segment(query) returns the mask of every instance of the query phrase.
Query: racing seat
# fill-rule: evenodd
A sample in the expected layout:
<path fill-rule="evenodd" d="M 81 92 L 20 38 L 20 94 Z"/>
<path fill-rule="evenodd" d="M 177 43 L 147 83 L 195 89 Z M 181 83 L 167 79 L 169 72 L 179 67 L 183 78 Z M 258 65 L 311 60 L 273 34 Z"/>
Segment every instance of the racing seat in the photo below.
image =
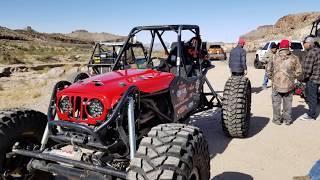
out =
<path fill-rule="evenodd" d="M 192 60 L 188 57 L 187 53 L 186 46 L 185 47 L 183 43 L 182 46 L 183 52 L 181 55 L 181 60 L 183 65 L 181 71 L 181 75 L 184 77 L 189 77 L 193 76 L 193 64 Z M 177 58 L 177 46 L 172 49 L 171 50 L 167 59 L 168 60 L 166 60 L 169 66 L 169 72 L 175 74 L 176 74 L 177 70 L 176 62 Z M 185 71 L 183 66 L 185 66 L 186 70 L 186 73 Z M 165 66 L 165 64 L 162 65 Z"/>

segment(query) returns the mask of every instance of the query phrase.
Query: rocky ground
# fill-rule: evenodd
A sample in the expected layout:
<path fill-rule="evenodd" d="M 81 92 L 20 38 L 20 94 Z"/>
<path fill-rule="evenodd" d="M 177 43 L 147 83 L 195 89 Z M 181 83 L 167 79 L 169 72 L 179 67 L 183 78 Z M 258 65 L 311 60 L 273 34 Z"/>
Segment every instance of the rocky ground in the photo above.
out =
<path fill-rule="evenodd" d="M 70 80 L 80 71 L 85 71 L 84 67 L 75 66 L 69 65 L 69 66 L 46 68 L 38 70 L 34 70 L 30 68 L 17 70 L 10 75 L 10 77 L 0 77 L 0 109 L 4 109 L 16 107 L 26 107 L 39 110 L 43 112 L 46 112 L 49 100 L 51 96 L 52 89 L 57 82 L 61 80 Z"/>

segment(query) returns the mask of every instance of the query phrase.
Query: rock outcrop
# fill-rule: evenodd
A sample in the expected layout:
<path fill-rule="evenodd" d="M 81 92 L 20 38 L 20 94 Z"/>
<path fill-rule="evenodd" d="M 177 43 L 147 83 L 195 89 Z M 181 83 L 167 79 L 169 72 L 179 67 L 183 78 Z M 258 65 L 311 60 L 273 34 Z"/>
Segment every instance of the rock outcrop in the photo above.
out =
<path fill-rule="evenodd" d="M 247 42 L 247 46 L 248 50 L 255 50 L 267 41 L 272 40 L 277 40 L 285 38 L 291 40 L 302 40 L 305 36 L 309 35 L 312 26 L 312 22 L 319 18 L 320 18 L 320 12 L 309 12 L 311 13 L 306 13 L 292 14 L 282 17 L 273 25 L 268 25 L 260 26 L 256 29 L 247 33 L 242 36 Z"/>

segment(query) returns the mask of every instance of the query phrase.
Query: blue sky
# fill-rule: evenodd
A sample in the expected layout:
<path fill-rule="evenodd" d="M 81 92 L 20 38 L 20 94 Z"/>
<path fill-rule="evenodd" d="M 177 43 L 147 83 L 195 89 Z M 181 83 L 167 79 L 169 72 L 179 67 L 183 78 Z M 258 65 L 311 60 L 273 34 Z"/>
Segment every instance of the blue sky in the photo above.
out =
<path fill-rule="evenodd" d="M 319 11 L 320 4 L 320 0 L 267 0 L 263 1 L 253 0 L 181 0 L 92 0 L 53 0 L 49 1 L 39 0 L 3 0 L 0 6 L 0 26 L 3 26 L 15 29 L 31 26 L 36 30 L 42 32 L 60 32 L 65 33 L 70 32 L 76 29 L 85 29 L 94 32 L 106 32 L 123 35 L 127 35 L 131 28 L 138 25 L 171 24 L 196 24 L 200 26 L 202 37 L 208 41 L 219 41 L 232 42 L 237 40 L 239 36 L 255 28 L 260 25 L 270 24 L 274 24 L 278 18 L 287 14 L 312 11 Z"/>

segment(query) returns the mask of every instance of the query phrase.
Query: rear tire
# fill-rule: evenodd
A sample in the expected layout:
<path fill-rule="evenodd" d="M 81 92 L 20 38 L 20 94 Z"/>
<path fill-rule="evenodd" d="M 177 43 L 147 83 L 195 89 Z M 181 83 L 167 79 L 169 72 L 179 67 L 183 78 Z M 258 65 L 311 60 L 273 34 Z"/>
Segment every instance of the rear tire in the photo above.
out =
<path fill-rule="evenodd" d="M 28 161 L 29 163 L 30 158 L 23 157 L 19 156 L 8 158 L 6 156 L 7 153 L 11 152 L 13 146 L 16 142 L 20 142 L 24 146 L 32 147 L 34 145 L 40 145 L 41 140 L 45 128 L 47 123 L 47 116 L 43 113 L 32 110 L 24 109 L 14 109 L 8 110 L 0 111 L 0 179 L 23 179 L 32 176 L 32 179 L 50 179 L 50 175 L 42 172 L 33 174 L 27 174 L 29 173 L 26 168 Z M 16 171 L 15 176 L 17 173 L 22 176 L 18 178 L 11 177 L 13 175 L 9 175 L 11 171 Z M 9 176 L 4 177 L 4 172 Z"/>
<path fill-rule="evenodd" d="M 243 138 L 248 136 L 250 124 L 251 106 L 251 85 L 250 81 L 247 77 L 241 76 L 231 76 L 226 83 L 223 94 L 222 113 L 222 127 L 225 134 L 229 137 L 239 138 Z"/>
<path fill-rule="evenodd" d="M 180 179 L 184 180 L 191 179 L 208 180 L 210 177 L 210 166 L 209 162 L 210 160 L 207 141 L 205 139 L 201 131 L 197 128 L 192 126 L 181 124 L 161 124 L 151 129 L 147 136 L 143 138 L 141 142 L 135 157 L 131 162 L 129 168 L 128 179 L 141 179 L 145 180 L 154 179 Z"/>

